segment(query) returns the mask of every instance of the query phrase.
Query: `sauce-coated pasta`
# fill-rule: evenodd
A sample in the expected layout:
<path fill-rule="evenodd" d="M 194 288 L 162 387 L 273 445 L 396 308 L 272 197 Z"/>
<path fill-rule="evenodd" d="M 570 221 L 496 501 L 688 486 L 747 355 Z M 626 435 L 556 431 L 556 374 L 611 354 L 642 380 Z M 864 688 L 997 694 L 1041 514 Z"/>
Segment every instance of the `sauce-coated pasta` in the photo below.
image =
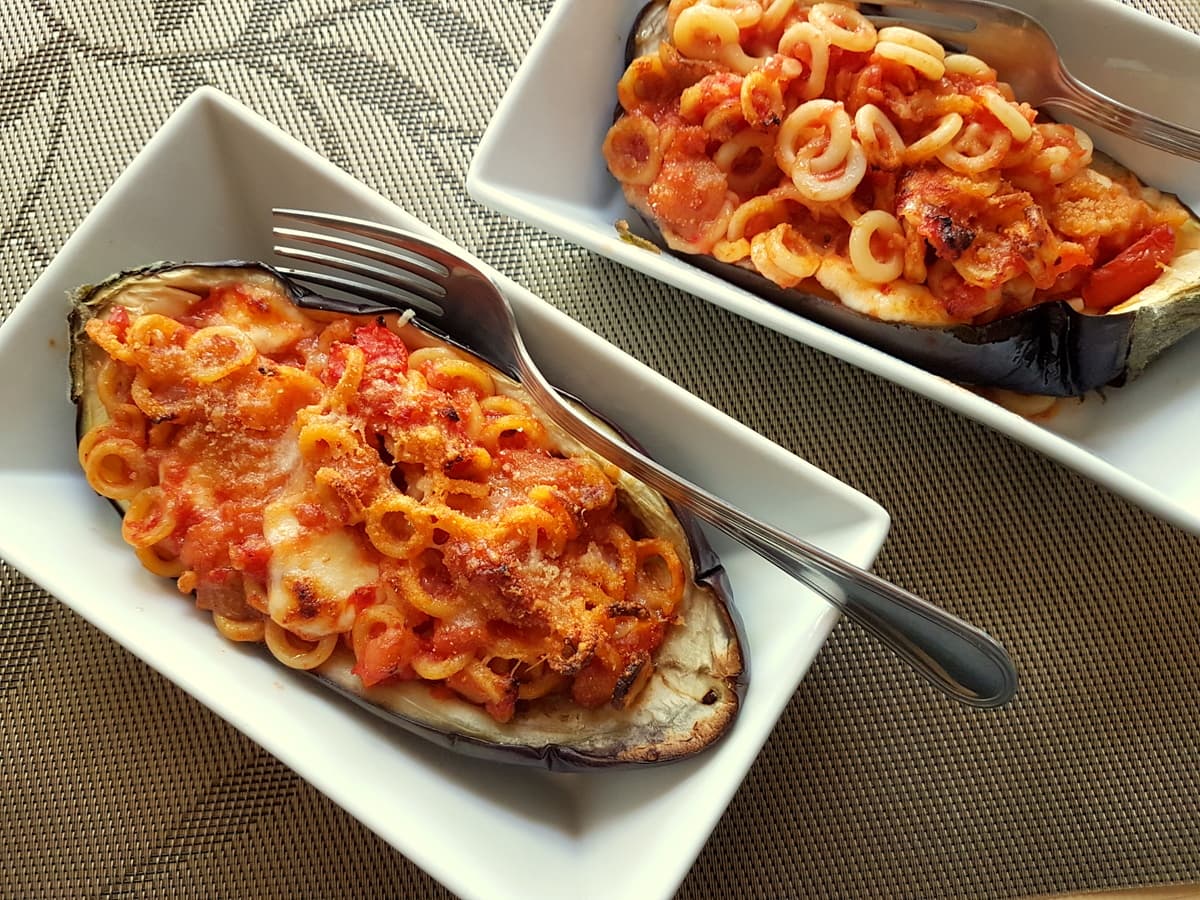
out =
<path fill-rule="evenodd" d="M 218 631 L 232 641 L 263 643 L 280 662 L 297 669 L 319 668 L 340 646 L 354 653 L 356 674 L 367 688 L 400 680 L 424 680 L 506 722 L 524 704 L 555 695 L 587 708 L 629 705 L 654 670 L 653 655 L 676 620 L 692 563 L 640 521 L 618 489 L 618 473 L 590 456 L 559 447 L 518 388 L 469 355 L 439 343 L 395 316 L 356 320 L 299 312 L 278 289 L 230 280 L 162 311 L 133 312 L 118 303 L 86 323 L 86 337 L 105 355 L 94 379 L 101 420 L 80 437 L 79 460 L 92 487 L 124 508 L 123 536 L 149 571 L 170 577 L 212 615 Z"/>
<path fill-rule="evenodd" d="M 1142 266 L 1135 277 L 1105 278 L 1122 289 L 1089 287 L 1093 273 L 1110 264 L 1122 268 L 1123 253 L 1151 233 L 1164 263 L 1170 259 L 1188 214 L 1177 202 L 1094 160 L 1091 139 L 1077 128 L 1046 121 L 1002 83 L 984 59 L 947 52 L 938 41 L 908 27 L 877 28 L 851 4 L 791 0 L 669 0 L 663 43 L 631 63 L 617 92 L 622 109 L 603 146 L 604 157 L 632 205 L 655 224 L 670 248 L 750 268 L 784 288 L 839 284 L 841 300 L 855 308 L 879 308 L 865 296 L 885 285 L 905 285 L 888 302 L 889 318 L 924 325 L 982 323 L 1051 299 L 1067 299 L 1089 312 L 1102 313 L 1152 283 L 1155 270 Z"/>

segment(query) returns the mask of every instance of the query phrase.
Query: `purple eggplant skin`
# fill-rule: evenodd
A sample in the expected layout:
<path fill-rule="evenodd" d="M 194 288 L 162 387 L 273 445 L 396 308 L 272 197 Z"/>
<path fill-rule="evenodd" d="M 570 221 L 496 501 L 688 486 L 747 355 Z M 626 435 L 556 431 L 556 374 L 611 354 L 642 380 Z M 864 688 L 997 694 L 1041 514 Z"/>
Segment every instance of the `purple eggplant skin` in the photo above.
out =
<path fill-rule="evenodd" d="M 1102 386 L 1119 386 L 1126 381 L 1136 313 L 1093 315 L 1081 314 L 1062 301 L 1041 304 L 985 324 L 932 327 L 880 321 L 819 295 L 781 287 L 750 269 L 719 262 L 711 257 L 670 252 L 685 261 L 813 321 L 956 383 L 985 387 L 999 387 L 1018 392 L 1063 397 L 1079 396 Z M 1200 325 L 1200 308 L 1191 309 L 1188 329 Z M 656 243 L 667 246 L 654 224 L 646 223 Z"/>
<path fill-rule="evenodd" d="M 1079 312 L 1063 300 L 1045 303 L 982 325 L 924 326 L 882 321 L 857 312 L 829 298 L 800 290 L 782 288 L 752 270 L 706 257 L 671 250 L 655 222 L 636 209 L 633 214 L 646 226 L 643 236 L 676 257 L 797 314 L 955 383 L 1058 397 L 1076 397 L 1107 386 L 1119 387 L 1140 373 L 1159 353 L 1200 326 L 1200 252 L 1194 251 L 1181 267 L 1183 277 L 1172 280 L 1160 293 L 1149 287 L 1142 295 L 1146 300 L 1127 310 L 1121 306 L 1101 316 Z M 640 11 L 627 37 L 625 64 L 640 56 L 655 52 L 667 35 L 668 0 L 653 0 Z"/>
<path fill-rule="evenodd" d="M 743 629 L 732 600 L 730 580 L 696 520 L 623 472 L 617 490 L 651 532 L 672 539 L 693 574 L 681 611 L 682 624 L 672 627 L 655 658 L 655 675 L 628 709 L 583 710 L 561 697 L 554 709 L 544 699 L 520 708 L 512 721 L 501 725 L 473 704 L 436 694 L 430 685 L 415 681 L 366 689 L 352 672 L 353 658 L 344 649 L 308 675 L 386 721 L 454 752 L 478 758 L 557 771 L 589 771 L 624 766 L 645 766 L 682 760 L 715 744 L 732 726 L 744 700 L 749 678 Z M 351 303 L 317 294 L 262 262 L 237 260 L 205 263 L 162 263 L 122 273 L 75 291 L 69 319 L 71 398 L 76 405 L 77 440 L 106 414 L 95 395 L 96 356 L 83 328 L 89 319 L 101 313 L 128 285 L 150 290 L 160 279 L 183 273 L 192 282 L 215 285 L 244 272 L 273 279 L 293 303 L 306 308 L 351 314 Z M 630 437 L 577 403 L 577 407 L 636 447 Z M 496 382 L 520 393 L 519 385 L 495 369 Z M 571 440 L 547 423 L 561 443 Z M 532 725 L 535 714 L 546 727 Z M 124 506 L 114 501 L 114 508 L 123 515 Z"/>

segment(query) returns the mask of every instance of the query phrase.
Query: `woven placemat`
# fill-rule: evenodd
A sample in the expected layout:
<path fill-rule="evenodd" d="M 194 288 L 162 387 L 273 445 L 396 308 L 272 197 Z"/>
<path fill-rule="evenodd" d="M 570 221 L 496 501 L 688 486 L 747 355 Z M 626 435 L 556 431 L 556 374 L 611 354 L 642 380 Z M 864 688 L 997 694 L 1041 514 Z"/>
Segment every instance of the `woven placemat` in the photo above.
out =
<path fill-rule="evenodd" d="M 493 109 L 550 8 L 550 0 L 109 0 L 2 0 L 0 9 L 0 149 L 0 316 L 6 315 L 85 214 L 177 103 L 200 84 L 215 84 L 353 174 L 694 393 L 883 503 L 895 522 L 876 569 L 883 575 L 989 628 L 1021 662 L 1022 691 L 1011 709 L 983 715 L 943 702 L 851 627 L 838 627 L 680 890 L 680 897 L 1000 897 L 1200 879 L 1200 597 L 1200 542 L 1026 449 L 900 388 L 475 205 L 461 188 L 469 159 Z M 0 561 L 0 896 L 448 897 L 443 888 L 263 751 Z M 1200 32 L 1200 7 L 1194 0 L 1137 0 L 1133 5 Z"/>

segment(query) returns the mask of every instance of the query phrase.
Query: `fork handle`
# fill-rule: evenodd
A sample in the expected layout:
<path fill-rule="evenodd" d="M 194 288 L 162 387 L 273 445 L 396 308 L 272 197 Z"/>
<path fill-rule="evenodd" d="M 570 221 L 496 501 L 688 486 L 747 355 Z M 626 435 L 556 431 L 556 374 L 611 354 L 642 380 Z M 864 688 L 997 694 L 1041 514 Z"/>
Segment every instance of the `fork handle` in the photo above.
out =
<path fill-rule="evenodd" d="M 675 474 L 629 446 L 610 437 L 570 407 L 553 390 L 522 351 L 518 360 L 523 384 L 553 421 L 614 464 L 753 550 L 802 583 L 815 590 L 847 616 L 883 642 L 929 682 L 954 699 L 974 707 L 989 708 L 1005 705 L 1015 694 L 1017 677 L 1014 665 L 1004 648 L 986 633 L 914 595 L 803 540 L 748 515 L 727 502 Z"/>
<path fill-rule="evenodd" d="M 1176 124 L 1125 105 L 1086 85 L 1064 71 L 1059 72 L 1060 95 L 1042 97 L 1039 105 L 1050 107 L 1073 114 L 1119 135 L 1184 158 L 1200 162 L 1200 132 Z"/>

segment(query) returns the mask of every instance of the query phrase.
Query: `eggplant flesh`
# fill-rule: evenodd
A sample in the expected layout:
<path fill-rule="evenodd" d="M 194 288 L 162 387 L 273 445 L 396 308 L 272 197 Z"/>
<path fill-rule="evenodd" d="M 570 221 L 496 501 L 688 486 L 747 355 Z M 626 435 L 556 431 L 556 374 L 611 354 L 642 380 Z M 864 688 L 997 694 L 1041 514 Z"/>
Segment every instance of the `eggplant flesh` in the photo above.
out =
<path fill-rule="evenodd" d="M 559 695 L 519 705 L 513 720 L 501 724 L 476 705 L 452 696 L 436 682 L 402 681 L 367 688 L 353 671 L 354 656 L 341 646 L 327 662 L 309 673 L 321 683 L 395 725 L 456 752 L 470 756 L 561 771 L 572 771 L 676 761 L 707 748 L 729 731 L 740 708 L 748 681 L 748 669 L 742 648 L 741 629 L 726 572 L 693 518 L 623 471 L 616 476 L 617 496 L 650 534 L 667 539 L 677 549 L 687 575 L 684 596 L 678 607 L 679 624 L 671 626 L 654 656 L 654 672 L 636 698 L 625 707 L 584 708 Z M 97 395 L 97 377 L 106 355 L 85 334 L 86 323 L 122 305 L 134 314 L 156 311 L 174 315 L 222 284 L 247 282 L 270 287 L 294 305 L 317 310 L 328 301 L 261 262 L 239 261 L 209 263 L 162 263 L 112 276 L 101 284 L 81 287 L 73 297 L 69 323 L 71 395 L 77 410 L 77 440 L 108 417 Z M 570 455 L 596 455 L 542 416 L 556 448 Z M 499 392 L 520 399 L 537 412 L 536 405 L 518 383 L 486 363 Z M 425 346 L 446 342 L 411 321 L 408 326 Z M 633 444 L 629 437 L 577 404 L 593 421 Z M 112 501 L 122 513 L 128 503 Z"/>
<path fill-rule="evenodd" d="M 1106 386 L 1119 387 L 1140 374 L 1155 357 L 1200 326 L 1200 222 L 1195 217 L 1184 227 L 1190 230 L 1187 246 L 1182 244 L 1171 266 L 1157 281 L 1103 315 L 1080 312 L 1065 300 L 1046 302 L 986 323 L 940 326 L 884 321 L 849 308 L 823 290 L 784 289 L 750 268 L 672 249 L 652 215 L 631 199 L 631 204 L 644 227 L 644 237 L 678 258 L 810 320 L 956 383 L 1057 397 L 1075 397 Z M 626 40 L 625 63 L 654 52 L 667 37 L 668 0 L 653 0 L 641 10 Z"/>

